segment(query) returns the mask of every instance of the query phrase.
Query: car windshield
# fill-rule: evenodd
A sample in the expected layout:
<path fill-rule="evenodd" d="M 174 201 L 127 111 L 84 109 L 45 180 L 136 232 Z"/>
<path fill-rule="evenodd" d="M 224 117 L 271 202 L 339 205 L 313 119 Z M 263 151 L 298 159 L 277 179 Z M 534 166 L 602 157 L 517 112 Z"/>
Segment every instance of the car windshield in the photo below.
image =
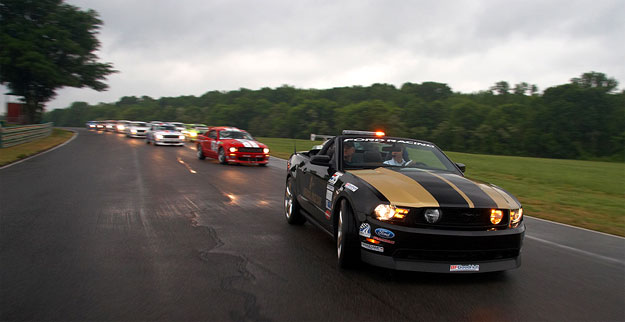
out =
<path fill-rule="evenodd" d="M 253 140 L 252 136 L 249 133 L 241 131 L 221 131 L 220 134 L 220 138 L 223 139 L 242 139 Z"/>
<path fill-rule="evenodd" d="M 148 125 L 144 122 L 133 122 L 129 124 L 131 125 L 129 126 L 140 127 L 145 127 Z"/>
<path fill-rule="evenodd" d="M 157 130 L 169 130 L 174 131 L 176 130 L 175 126 L 171 125 L 164 125 L 157 127 Z"/>
<path fill-rule="evenodd" d="M 345 169 L 368 169 L 382 167 L 397 168 L 437 170 L 459 172 L 454 165 L 437 147 L 430 143 L 415 140 L 396 138 L 347 137 L 343 139 L 343 165 Z"/>

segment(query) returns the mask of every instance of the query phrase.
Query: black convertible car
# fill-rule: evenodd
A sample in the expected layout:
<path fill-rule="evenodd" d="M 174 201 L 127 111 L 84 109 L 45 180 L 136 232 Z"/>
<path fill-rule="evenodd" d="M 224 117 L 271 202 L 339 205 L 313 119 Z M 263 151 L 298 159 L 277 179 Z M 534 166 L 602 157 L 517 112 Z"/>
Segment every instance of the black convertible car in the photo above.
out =
<path fill-rule="evenodd" d="M 343 135 L 337 136 L 309 151 L 295 153 L 288 159 L 285 195 L 285 215 L 289 224 L 300 224 L 309 221 L 335 237 L 339 267 L 351 267 L 361 261 L 387 268 L 412 271 L 460 273 L 501 271 L 519 267 L 521 262 L 520 253 L 525 230 L 522 206 L 514 196 L 497 186 L 468 179 L 463 174 L 466 166 L 451 161 L 440 149 L 430 142 L 403 138 L 389 137 L 380 132 L 344 131 Z"/>

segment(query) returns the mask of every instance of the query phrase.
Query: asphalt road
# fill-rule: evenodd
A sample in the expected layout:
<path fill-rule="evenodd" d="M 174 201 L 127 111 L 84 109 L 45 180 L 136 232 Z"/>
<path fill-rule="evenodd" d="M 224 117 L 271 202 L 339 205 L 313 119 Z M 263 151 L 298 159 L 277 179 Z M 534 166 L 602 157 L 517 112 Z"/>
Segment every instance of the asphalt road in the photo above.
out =
<path fill-rule="evenodd" d="M 336 267 L 334 242 L 330 237 L 310 224 L 298 227 L 287 225 L 282 212 L 286 161 L 273 159 L 268 167 L 224 166 L 213 160 L 197 160 L 193 147 L 154 147 L 139 139 L 128 139 L 121 135 L 78 129 L 79 137 L 61 148 L 0 170 L 0 320 L 92 320 L 317 321 L 476 320 L 480 321 L 523 320 L 528 321 L 625 320 L 625 239 L 528 218 L 521 269 L 495 274 L 455 275 L 397 272 L 366 266 L 345 272 Z"/>

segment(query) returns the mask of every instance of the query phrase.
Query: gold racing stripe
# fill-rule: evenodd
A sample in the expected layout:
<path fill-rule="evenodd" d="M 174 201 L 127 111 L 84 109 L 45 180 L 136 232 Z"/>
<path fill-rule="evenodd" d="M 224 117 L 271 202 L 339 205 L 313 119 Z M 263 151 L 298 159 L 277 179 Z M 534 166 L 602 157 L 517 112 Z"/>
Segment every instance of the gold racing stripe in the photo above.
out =
<path fill-rule="evenodd" d="M 514 208 L 501 194 L 490 186 L 489 186 L 485 184 L 477 184 L 479 188 L 483 191 L 496 203 L 497 207 L 501 209 Z"/>
<path fill-rule="evenodd" d="M 465 199 L 469 206 L 469 208 L 475 208 L 474 204 L 473 203 L 467 195 L 454 184 L 448 180 L 443 177 L 436 174 L 432 172 L 427 172 L 430 174 L 442 180 L 449 185 Z"/>
<path fill-rule="evenodd" d="M 371 170 L 349 170 L 348 172 L 360 178 L 370 184 L 389 200 L 392 205 L 410 207 L 439 207 L 438 201 L 421 185 L 412 179 L 398 172 L 383 168 L 379 168 Z"/>
<path fill-rule="evenodd" d="M 520 208 L 521 205 L 512 198 L 504 191 L 496 187 L 491 187 L 491 189 L 492 189 L 498 193 L 499 193 L 508 204 L 510 209 L 513 209 Z"/>

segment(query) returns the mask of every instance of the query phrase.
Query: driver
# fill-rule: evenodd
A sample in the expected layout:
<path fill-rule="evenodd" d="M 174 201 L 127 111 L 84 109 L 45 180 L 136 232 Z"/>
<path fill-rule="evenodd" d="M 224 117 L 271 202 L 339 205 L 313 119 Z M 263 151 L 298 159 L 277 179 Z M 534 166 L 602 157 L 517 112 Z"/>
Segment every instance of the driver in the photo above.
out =
<path fill-rule="evenodd" d="M 387 165 L 398 166 L 404 166 L 411 162 L 403 160 L 403 157 L 404 147 L 402 146 L 396 146 L 394 150 L 391 151 L 392 155 L 392 158 L 388 160 L 383 162 L 383 163 Z"/>
<path fill-rule="evenodd" d="M 355 152 L 355 147 L 353 143 L 354 142 L 344 142 L 343 145 L 343 161 L 344 165 L 348 165 L 352 162 L 352 158 Z"/>

